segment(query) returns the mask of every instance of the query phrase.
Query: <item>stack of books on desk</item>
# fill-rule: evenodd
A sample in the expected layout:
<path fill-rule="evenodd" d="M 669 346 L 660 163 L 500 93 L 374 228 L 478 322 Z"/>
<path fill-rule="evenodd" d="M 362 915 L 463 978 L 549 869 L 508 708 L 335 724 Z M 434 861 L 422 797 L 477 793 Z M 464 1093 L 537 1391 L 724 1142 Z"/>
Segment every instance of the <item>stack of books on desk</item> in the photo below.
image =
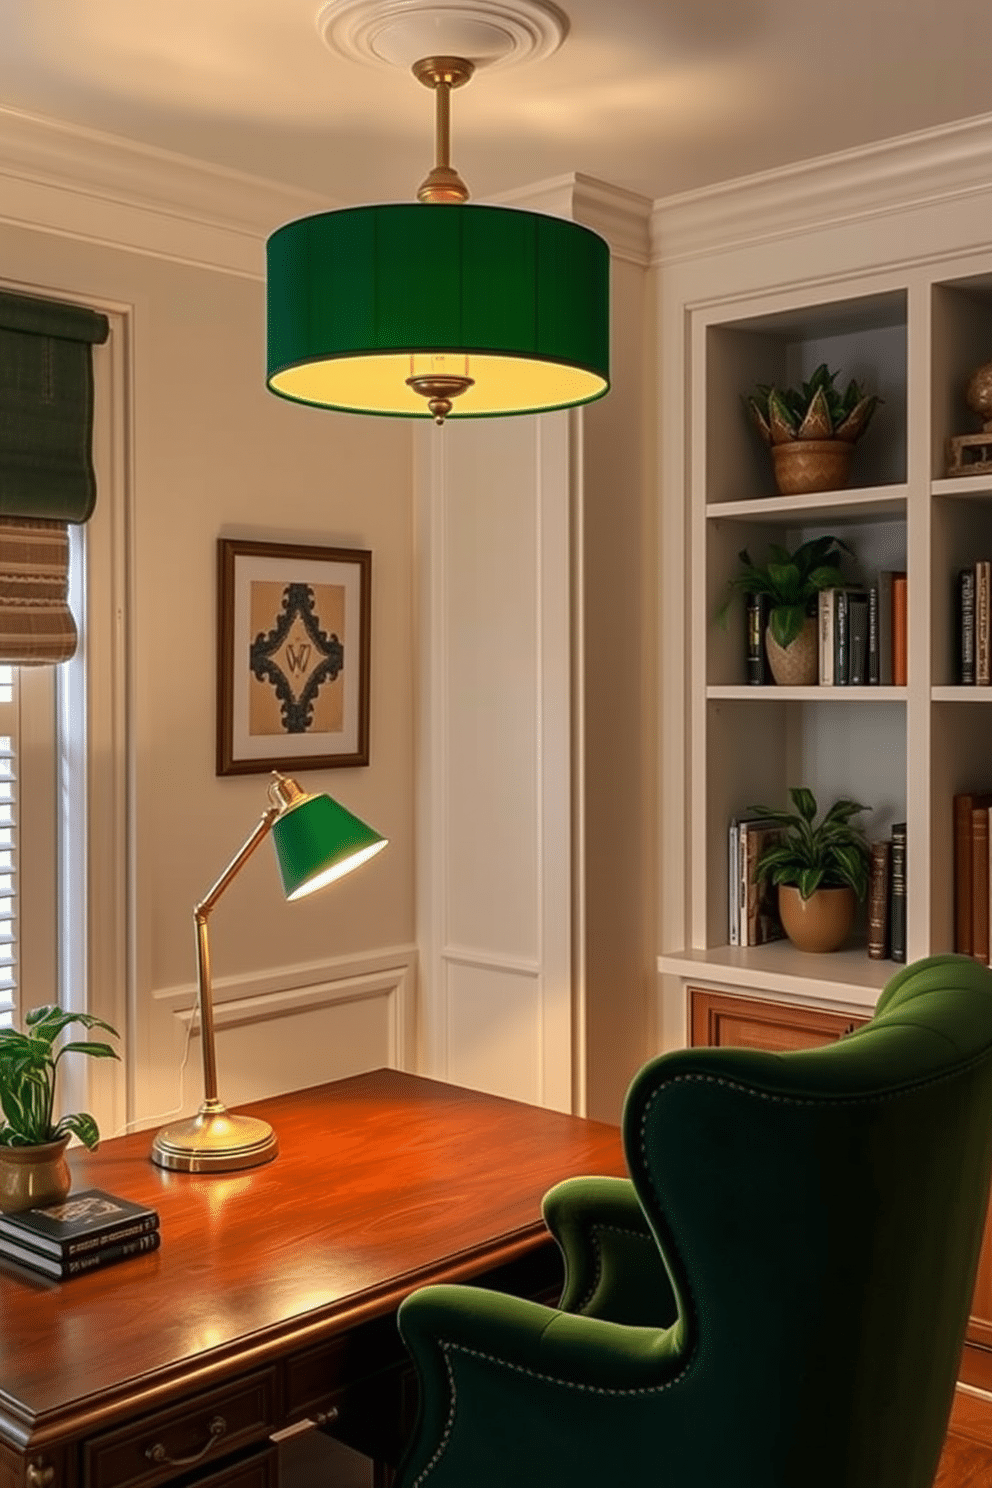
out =
<path fill-rule="evenodd" d="M 137 1254 L 157 1249 L 160 1243 L 159 1218 L 157 1211 L 93 1188 L 73 1195 L 60 1204 L 0 1216 L 0 1257 L 59 1280 L 104 1267 Z"/>

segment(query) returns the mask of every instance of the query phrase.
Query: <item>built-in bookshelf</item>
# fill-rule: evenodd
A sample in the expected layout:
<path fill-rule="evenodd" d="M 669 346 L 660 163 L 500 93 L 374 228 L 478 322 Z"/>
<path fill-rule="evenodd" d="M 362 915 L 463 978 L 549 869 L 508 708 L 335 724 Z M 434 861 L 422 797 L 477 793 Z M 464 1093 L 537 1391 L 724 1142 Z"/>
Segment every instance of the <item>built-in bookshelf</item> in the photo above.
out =
<path fill-rule="evenodd" d="M 679 981 L 756 994 L 869 1008 L 897 964 L 868 959 L 863 913 L 850 946 L 832 955 L 803 955 L 785 941 L 747 949 L 729 945 L 727 835 L 730 819 L 755 803 L 784 807 L 790 785 L 808 785 L 823 808 L 841 795 L 867 803 L 863 824 L 871 840 L 888 836 L 894 823 L 907 822 L 907 959 L 953 948 L 953 796 L 992 786 L 992 688 L 958 684 L 957 570 L 992 555 L 992 475 L 946 476 L 947 438 L 979 428 L 963 397 L 969 375 L 992 356 L 992 251 L 984 261 L 971 255 L 895 272 L 839 276 L 829 284 L 700 299 L 687 308 L 686 517 L 688 572 L 685 678 L 687 726 L 683 763 L 685 826 L 684 944 L 664 947 L 658 969 Z M 715 618 L 743 547 L 760 563 L 770 541 L 793 549 L 808 538 L 831 533 L 853 550 L 844 573 L 853 587 L 869 587 L 884 569 L 908 574 L 908 678 L 905 686 L 782 687 L 747 683 L 743 602 L 735 599 L 724 627 Z M 808 496 L 776 496 L 769 454 L 744 415 L 741 399 L 759 383 L 793 384 L 823 361 L 885 400 L 856 450 L 847 488 Z"/>

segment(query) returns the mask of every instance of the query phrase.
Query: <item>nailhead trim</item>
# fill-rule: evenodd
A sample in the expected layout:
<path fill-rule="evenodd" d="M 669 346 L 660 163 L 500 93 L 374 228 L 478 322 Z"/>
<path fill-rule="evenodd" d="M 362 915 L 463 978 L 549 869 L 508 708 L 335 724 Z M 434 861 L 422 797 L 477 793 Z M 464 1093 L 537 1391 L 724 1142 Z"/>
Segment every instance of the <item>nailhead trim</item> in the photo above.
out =
<path fill-rule="evenodd" d="M 602 1224 L 593 1224 L 588 1227 L 588 1233 L 595 1249 L 595 1268 L 593 1280 L 587 1292 L 576 1306 L 574 1311 L 580 1315 L 593 1299 L 602 1278 L 603 1254 L 602 1235 L 607 1232 L 645 1241 L 657 1254 L 657 1246 L 652 1234 L 637 1230 L 616 1225 Z"/>

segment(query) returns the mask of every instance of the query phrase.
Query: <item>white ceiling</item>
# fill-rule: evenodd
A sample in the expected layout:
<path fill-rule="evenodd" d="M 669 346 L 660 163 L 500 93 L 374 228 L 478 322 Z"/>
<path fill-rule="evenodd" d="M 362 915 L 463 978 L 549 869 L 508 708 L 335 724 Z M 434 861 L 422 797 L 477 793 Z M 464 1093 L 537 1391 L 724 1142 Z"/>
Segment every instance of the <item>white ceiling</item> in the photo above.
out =
<path fill-rule="evenodd" d="M 563 0 L 571 28 L 562 48 L 548 59 L 481 73 L 453 98 L 453 159 L 477 199 L 575 170 L 654 198 L 992 111 L 992 5 L 980 0 Z M 335 57 L 318 34 L 316 0 L 0 0 L 0 106 L 55 118 L 319 192 L 340 203 L 411 198 L 433 159 L 432 101 L 412 76 Z"/>

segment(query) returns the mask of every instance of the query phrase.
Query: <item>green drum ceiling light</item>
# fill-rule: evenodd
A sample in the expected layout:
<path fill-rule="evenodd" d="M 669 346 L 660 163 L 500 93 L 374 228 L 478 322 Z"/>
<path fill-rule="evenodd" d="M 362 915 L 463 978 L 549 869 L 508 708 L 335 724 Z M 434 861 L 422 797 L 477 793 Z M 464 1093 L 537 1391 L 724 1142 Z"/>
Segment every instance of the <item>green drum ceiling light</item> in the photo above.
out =
<path fill-rule="evenodd" d="M 450 92 L 470 79 L 474 64 L 463 58 L 438 56 L 416 62 L 413 74 L 436 93 L 436 164 L 418 191 L 418 202 L 367 206 L 321 213 L 284 225 L 267 242 L 268 388 L 287 399 L 340 411 L 409 417 L 491 417 L 548 411 L 588 403 L 609 391 L 609 247 L 599 235 L 567 219 L 522 210 L 467 204 L 468 191 L 450 163 Z"/>

